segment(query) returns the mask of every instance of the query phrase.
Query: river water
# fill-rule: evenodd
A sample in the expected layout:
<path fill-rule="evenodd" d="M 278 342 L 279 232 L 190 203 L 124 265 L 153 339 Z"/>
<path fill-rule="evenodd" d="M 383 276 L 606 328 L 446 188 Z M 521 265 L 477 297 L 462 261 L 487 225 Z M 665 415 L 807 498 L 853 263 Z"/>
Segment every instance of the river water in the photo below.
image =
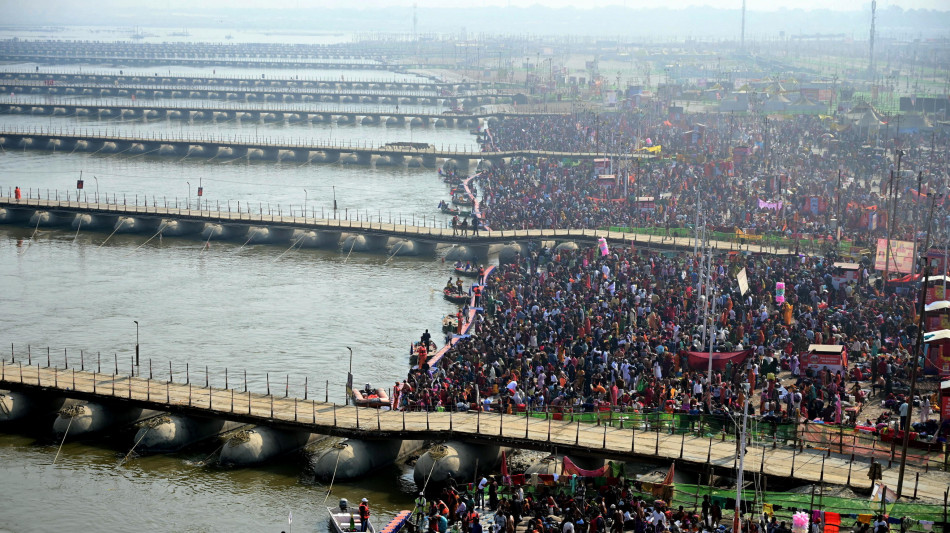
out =
<path fill-rule="evenodd" d="M 455 309 L 439 293 L 451 271 L 439 258 L 415 258 L 253 245 L 169 238 L 147 241 L 149 235 L 125 235 L 58 229 L 0 226 L 0 314 L 5 326 L 0 342 L 20 354 L 43 354 L 50 347 L 54 364 L 77 364 L 81 353 L 87 367 L 99 357 L 104 370 L 118 362 L 120 374 L 129 372 L 138 320 L 143 374 L 150 360 L 156 376 L 167 376 L 169 361 L 179 381 L 187 365 L 194 381 L 203 379 L 207 364 L 213 385 L 221 386 L 227 367 L 233 388 L 246 371 L 250 389 L 263 392 L 268 380 L 277 392 L 288 385 L 292 395 L 316 397 L 343 402 L 350 346 L 356 383 L 388 386 L 407 373 L 409 344 L 427 328 L 440 338 L 441 317 Z M 128 432 L 86 442 L 66 442 L 55 465 L 57 443 L 43 430 L 0 432 L 1 531 L 93 530 L 98 531 L 287 531 L 290 511 L 297 531 L 328 531 L 324 508 L 325 486 L 311 478 L 298 454 L 261 468 L 233 469 L 198 465 L 218 445 L 212 442 L 182 454 L 139 457 L 117 466 L 132 444 Z M 443 224 L 446 220 L 435 207 L 449 193 L 433 169 L 186 160 L 135 156 L 8 151 L 0 154 L 0 186 L 5 194 L 14 185 L 41 195 L 73 194 L 81 170 L 87 197 L 107 194 L 121 201 L 195 202 L 199 182 L 209 205 L 253 204 L 263 210 L 292 209 L 330 216 L 335 196 L 339 216 L 355 216 Z M 467 130 L 373 126 L 289 125 L 103 121 L 87 119 L 5 116 L 1 120 L 7 126 L 223 135 L 254 135 L 287 138 L 334 139 L 356 143 L 381 143 L 402 140 L 478 148 Z M 394 466 L 356 483 L 336 483 L 328 503 L 370 497 L 379 525 L 400 509 L 409 508 L 415 490 L 410 471 Z M 300 77 L 340 77 L 333 71 L 299 72 Z M 393 79 L 403 74 L 366 72 L 366 78 Z M 251 71 L 217 69 L 217 75 L 254 75 Z M 32 65 L 8 65 L 9 70 L 31 69 Z"/>

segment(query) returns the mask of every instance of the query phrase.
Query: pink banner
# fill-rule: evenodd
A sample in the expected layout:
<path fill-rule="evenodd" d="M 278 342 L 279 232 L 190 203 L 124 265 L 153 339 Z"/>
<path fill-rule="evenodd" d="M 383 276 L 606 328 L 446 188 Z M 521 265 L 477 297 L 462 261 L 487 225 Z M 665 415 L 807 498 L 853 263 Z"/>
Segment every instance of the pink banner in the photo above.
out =
<path fill-rule="evenodd" d="M 758 201 L 758 207 L 761 209 L 768 209 L 779 210 L 782 208 L 783 202 L 767 202 L 760 199 Z"/>
<path fill-rule="evenodd" d="M 751 349 L 738 352 L 716 352 L 712 354 L 713 358 L 713 368 L 717 370 L 723 370 L 727 362 L 732 361 L 733 365 L 735 366 L 742 362 L 751 353 Z M 709 352 L 696 352 L 690 351 L 688 354 L 688 363 L 691 369 L 698 370 L 704 370 L 708 368 L 709 356 Z"/>

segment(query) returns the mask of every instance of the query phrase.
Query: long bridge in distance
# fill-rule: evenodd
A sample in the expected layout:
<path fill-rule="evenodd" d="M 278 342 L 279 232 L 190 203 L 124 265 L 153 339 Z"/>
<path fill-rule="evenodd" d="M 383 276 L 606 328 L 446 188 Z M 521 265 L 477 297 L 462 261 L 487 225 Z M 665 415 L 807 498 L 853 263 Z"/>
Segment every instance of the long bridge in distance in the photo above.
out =
<path fill-rule="evenodd" d="M 250 136 L 223 136 L 213 135 L 191 136 L 173 133 L 159 133 L 135 135 L 80 129 L 6 128 L 0 125 L 0 146 L 5 150 L 39 150 L 72 153 L 80 152 L 110 155 L 120 154 L 202 158 L 209 161 L 225 161 L 244 158 L 248 160 L 289 161 L 301 163 L 337 163 L 371 165 L 405 165 L 415 167 L 435 168 L 440 161 L 448 162 L 463 170 L 467 170 L 473 160 L 495 162 L 518 157 L 587 160 L 609 157 L 620 158 L 653 157 L 646 154 L 627 154 L 596 152 L 568 152 L 521 150 L 485 152 L 471 150 L 466 147 L 441 146 L 413 143 L 392 143 L 381 146 L 350 142 L 309 142 L 305 139 L 273 139 Z"/>
<path fill-rule="evenodd" d="M 284 104 L 274 103 L 242 104 L 230 103 L 220 104 L 195 102 L 176 104 L 166 100 L 154 102 L 119 99 L 86 100 L 63 98 L 53 100 L 36 97 L 0 101 L 0 114 L 19 114 L 35 116 L 53 116 L 110 119 L 172 120 L 195 121 L 224 121 L 249 120 L 254 122 L 297 123 L 323 123 L 404 126 L 423 126 L 475 128 L 485 120 L 518 116 L 555 116 L 557 113 L 536 113 L 502 112 L 484 113 L 407 111 L 391 109 L 383 111 L 379 107 L 338 105 L 321 107 L 304 104 Z"/>
<path fill-rule="evenodd" d="M 43 94 L 69 96 L 159 98 L 195 98 L 229 100 L 259 101 L 352 103 L 452 105 L 460 104 L 473 105 L 511 102 L 515 93 L 493 90 L 468 91 L 460 93 L 444 93 L 432 90 L 394 89 L 337 89 L 314 87 L 293 87 L 240 85 L 236 86 L 200 85 L 192 86 L 143 84 L 105 85 L 98 83 L 79 83 L 52 85 L 43 82 L 14 80 L 0 81 L 0 94 L 38 95 Z"/>
<path fill-rule="evenodd" d="M 388 250 L 394 255 L 433 255 L 438 245 L 461 245 L 472 255 L 486 257 L 491 246 L 521 245 L 531 242 L 579 243 L 593 245 L 602 237 L 613 245 L 675 250 L 692 248 L 695 239 L 683 237 L 667 237 L 594 229 L 548 229 L 500 230 L 460 233 L 434 219 L 390 219 L 381 214 L 355 213 L 345 219 L 317 217 L 318 212 L 303 213 L 300 206 L 276 213 L 257 205 L 233 204 L 186 208 L 164 206 L 161 199 L 136 197 L 134 206 L 131 199 L 114 198 L 111 203 L 86 202 L 70 200 L 0 197 L 0 223 L 17 224 L 33 227 L 70 227 L 77 231 L 81 229 L 128 233 L 157 234 L 168 236 L 198 236 L 207 240 L 233 240 L 243 242 L 270 244 L 295 244 L 308 247 L 340 248 L 343 235 L 353 240 L 343 241 L 342 249 L 346 251 L 369 252 Z M 748 243 L 711 241 L 709 245 L 718 250 L 757 253 L 790 254 L 790 250 Z"/>
<path fill-rule="evenodd" d="M 353 62 L 378 61 L 380 57 L 391 54 L 392 50 L 379 47 L 356 46 L 352 44 L 224 43 L 192 42 L 133 43 L 120 41 L 25 40 L 8 39 L 0 41 L 0 58 L 29 56 L 58 59 L 80 59 L 86 62 L 113 60 L 117 57 L 132 58 L 159 62 L 176 58 L 227 59 L 268 58 L 311 60 L 316 59 L 344 60 Z"/>
<path fill-rule="evenodd" d="M 0 361 L 0 386 L 5 389 L 36 394 L 55 395 L 133 408 L 144 408 L 188 416 L 222 419 L 284 429 L 361 439 L 457 440 L 574 455 L 588 455 L 620 461 L 643 460 L 672 460 L 698 470 L 728 475 L 736 470 L 737 442 L 716 436 L 708 437 L 700 427 L 677 434 L 634 423 L 624 424 L 621 414 L 599 417 L 597 423 L 573 421 L 568 414 L 557 416 L 552 412 L 515 414 L 476 411 L 458 412 L 385 411 L 366 407 L 345 406 L 309 398 L 289 397 L 255 392 L 227 380 L 227 375 L 207 377 L 204 383 L 193 383 L 169 372 L 169 380 L 153 377 L 150 360 L 146 364 L 148 377 L 142 377 L 142 367 L 133 375 L 107 371 L 86 369 L 84 363 L 59 368 L 13 355 L 12 359 Z M 861 490 L 871 490 L 865 458 L 838 449 L 838 443 L 825 448 L 806 448 L 797 437 L 794 443 L 774 441 L 771 445 L 749 446 L 745 458 L 745 468 L 776 479 L 849 486 Z M 913 480 L 913 496 L 936 501 L 942 500 L 948 485 L 941 474 L 926 475 L 931 463 L 925 457 L 922 465 L 909 460 L 906 477 Z M 897 486 L 898 470 L 891 461 L 884 462 L 883 481 L 889 487 Z M 876 453 L 876 457 L 887 456 L 887 448 Z"/>
<path fill-rule="evenodd" d="M 446 90 L 454 92 L 482 89 L 486 85 L 480 82 L 464 81 L 443 82 L 439 81 L 412 81 L 378 78 L 333 79 L 327 78 L 275 78 L 223 76 L 208 77 L 182 73 L 136 73 L 120 74 L 100 72 L 78 72 L 74 70 L 51 71 L 46 68 L 42 71 L 25 70 L 0 72 L 0 80 L 11 82 L 40 82 L 53 85 L 94 84 L 113 86 L 136 85 L 249 87 L 268 88 L 312 88 L 334 90 L 400 90 L 439 91 Z"/>
<path fill-rule="evenodd" d="M 323 60 L 305 56 L 280 58 L 268 57 L 214 56 L 194 57 L 172 56 L 162 57 L 108 56 L 91 56 L 68 53 L 30 53 L 9 52 L 0 54 L 0 60 L 8 62 L 33 62 L 45 64 L 70 64 L 79 65 L 93 63 L 143 67 L 147 66 L 166 65 L 207 68 L 218 67 L 265 68 L 343 70 L 369 70 L 389 71 L 399 68 L 384 62 L 368 60 Z"/>

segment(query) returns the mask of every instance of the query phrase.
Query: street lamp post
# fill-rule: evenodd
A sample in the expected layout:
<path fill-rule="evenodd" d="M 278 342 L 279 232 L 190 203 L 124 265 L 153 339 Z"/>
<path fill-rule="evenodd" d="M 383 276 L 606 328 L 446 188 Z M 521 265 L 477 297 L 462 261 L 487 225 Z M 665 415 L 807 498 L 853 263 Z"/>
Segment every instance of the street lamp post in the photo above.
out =
<path fill-rule="evenodd" d="M 133 320 L 136 326 L 136 339 L 135 352 L 136 366 L 138 367 L 140 364 L 140 355 L 139 332 L 139 323 L 137 320 Z"/>
<path fill-rule="evenodd" d="M 352 363 L 353 353 L 352 348 L 347 346 L 349 353 L 349 367 L 347 381 L 348 386 L 350 390 L 346 390 L 346 396 L 345 400 L 347 405 L 349 405 L 350 396 L 352 395 L 352 383 L 353 379 L 352 374 Z"/>
<path fill-rule="evenodd" d="M 305 200 L 303 208 L 303 217 L 306 218 L 306 212 L 308 201 L 307 196 L 308 198 L 308 193 L 307 189 L 304 189 L 305 196 Z"/>
<path fill-rule="evenodd" d="M 96 176 L 94 176 L 94 178 L 96 185 L 96 202 L 98 205 L 99 199 L 99 187 L 98 180 Z"/>
<path fill-rule="evenodd" d="M 190 186 L 190 182 L 186 181 L 186 183 L 188 186 L 188 196 L 186 200 L 186 208 L 189 209 L 190 209 L 190 196 L 191 192 Z"/>

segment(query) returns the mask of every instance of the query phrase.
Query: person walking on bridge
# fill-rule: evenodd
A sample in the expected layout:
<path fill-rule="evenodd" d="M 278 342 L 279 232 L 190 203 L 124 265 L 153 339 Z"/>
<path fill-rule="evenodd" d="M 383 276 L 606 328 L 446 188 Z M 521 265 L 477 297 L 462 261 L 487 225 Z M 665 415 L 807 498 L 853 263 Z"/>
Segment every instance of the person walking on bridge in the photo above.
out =
<path fill-rule="evenodd" d="M 18 185 L 15 189 L 14 193 L 15 199 L 18 203 L 22 195 L 21 190 L 19 186 Z"/>

